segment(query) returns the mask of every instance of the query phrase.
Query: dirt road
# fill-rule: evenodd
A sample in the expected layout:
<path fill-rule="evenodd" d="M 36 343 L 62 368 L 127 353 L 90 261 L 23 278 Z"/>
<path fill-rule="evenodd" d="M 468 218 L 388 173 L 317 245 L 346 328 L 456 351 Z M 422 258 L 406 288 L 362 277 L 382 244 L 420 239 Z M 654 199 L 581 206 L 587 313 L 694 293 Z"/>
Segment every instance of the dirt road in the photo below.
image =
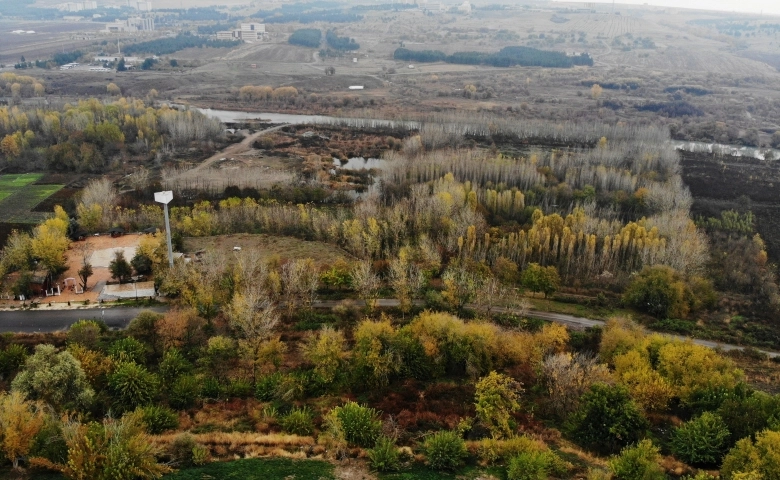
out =
<path fill-rule="evenodd" d="M 256 132 L 245 137 L 241 142 L 230 145 L 221 151 L 208 158 L 196 166 L 193 170 L 205 169 L 209 168 L 215 163 L 223 159 L 228 159 L 245 153 L 253 149 L 252 144 L 261 136 L 272 132 L 287 126 L 287 124 L 283 124 Z"/>

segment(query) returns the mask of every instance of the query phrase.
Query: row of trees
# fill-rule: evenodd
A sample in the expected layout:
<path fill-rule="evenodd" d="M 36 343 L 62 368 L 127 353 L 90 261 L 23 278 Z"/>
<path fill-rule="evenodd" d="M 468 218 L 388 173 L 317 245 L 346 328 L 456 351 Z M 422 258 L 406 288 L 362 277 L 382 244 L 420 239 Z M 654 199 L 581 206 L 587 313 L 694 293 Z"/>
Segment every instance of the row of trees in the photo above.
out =
<path fill-rule="evenodd" d="M 353 38 L 345 37 L 339 37 L 336 32 L 332 30 L 328 30 L 326 33 L 326 41 L 329 47 L 342 51 L 347 50 L 345 51 L 357 50 L 361 47 L 357 44 Z"/>
<path fill-rule="evenodd" d="M 222 40 L 215 40 L 201 36 L 186 34 L 180 34 L 175 37 L 165 38 L 130 44 L 123 47 L 125 54 L 130 55 L 145 53 L 149 53 L 157 55 L 168 55 L 187 48 L 201 48 L 205 47 L 214 48 L 231 48 L 240 44 L 240 41 Z"/>
<path fill-rule="evenodd" d="M 579 65 L 593 66 L 593 60 L 588 54 L 568 55 L 563 52 L 541 50 L 529 47 L 514 46 L 516 47 L 506 47 L 494 54 L 478 52 L 457 52 L 451 55 L 447 55 L 440 51 L 425 50 L 421 51 L 414 51 L 402 47 L 395 50 L 394 59 L 406 61 L 433 62 L 441 61 L 458 64 L 490 65 L 496 67 L 529 66 L 536 66 L 552 68 L 568 68 Z"/>
<path fill-rule="evenodd" d="M 298 96 L 298 91 L 295 87 L 289 86 L 284 86 L 275 88 L 268 86 L 257 86 L 247 85 L 239 88 L 238 98 L 245 101 L 265 101 L 269 100 L 276 101 L 283 101 L 294 98 Z"/>
<path fill-rule="evenodd" d="M 45 86 L 43 82 L 36 78 L 8 72 L 5 72 L 0 75 L 0 95 L 11 97 L 18 99 L 32 97 L 42 97 L 45 93 Z"/>

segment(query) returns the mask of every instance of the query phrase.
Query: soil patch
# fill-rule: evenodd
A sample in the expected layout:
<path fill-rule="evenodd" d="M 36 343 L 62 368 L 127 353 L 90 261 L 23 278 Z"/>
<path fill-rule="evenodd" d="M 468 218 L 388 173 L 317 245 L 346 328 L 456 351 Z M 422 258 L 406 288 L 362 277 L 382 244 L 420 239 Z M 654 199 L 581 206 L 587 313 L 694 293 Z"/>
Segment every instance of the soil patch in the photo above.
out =
<path fill-rule="evenodd" d="M 347 260 L 351 256 L 336 246 L 321 242 L 301 240 L 290 237 L 280 237 L 261 234 L 257 235 L 249 234 L 235 234 L 231 235 L 204 237 L 189 237 L 184 239 L 185 251 L 190 253 L 200 251 L 220 251 L 231 252 L 236 247 L 246 250 L 256 250 L 260 252 L 262 260 L 266 261 L 275 258 L 285 259 L 296 258 L 313 258 L 318 265 L 328 265 L 340 260 Z"/>

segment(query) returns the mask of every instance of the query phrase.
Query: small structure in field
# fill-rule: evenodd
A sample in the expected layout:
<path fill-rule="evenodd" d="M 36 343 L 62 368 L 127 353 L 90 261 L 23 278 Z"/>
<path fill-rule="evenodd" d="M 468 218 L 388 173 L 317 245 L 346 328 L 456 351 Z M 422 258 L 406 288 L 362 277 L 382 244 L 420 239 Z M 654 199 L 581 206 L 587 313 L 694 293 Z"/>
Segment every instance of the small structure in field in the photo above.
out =
<path fill-rule="evenodd" d="M 363 90 L 364 88 L 364 86 L 360 85 L 358 86 L 348 86 L 349 90 Z"/>

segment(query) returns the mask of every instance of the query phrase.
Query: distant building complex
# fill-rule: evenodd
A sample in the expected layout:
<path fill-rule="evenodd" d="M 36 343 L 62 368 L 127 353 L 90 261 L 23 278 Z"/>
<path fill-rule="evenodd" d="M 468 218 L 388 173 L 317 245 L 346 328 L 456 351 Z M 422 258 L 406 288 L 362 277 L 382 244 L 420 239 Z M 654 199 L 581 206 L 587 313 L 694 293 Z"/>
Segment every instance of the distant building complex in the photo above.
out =
<path fill-rule="evenodd" d="M 155 23 L 154 18 L 148 18 L 134 17 L 126 20 L 118 20 L 112 23 L 107 24 L 103 32 L 108 33 L 136 32 L 139 31 L 155 31 Z"/>
<path fill-rule="evenodd" d="M 217 32 L 216 35 L 218 40 L 232 40 L 255 41 L 262 40 L 266 33 L 265 26 L 264 24 L 256 23 L 241 23 L 238 29 Z"/>
<path fill-rule="evenodd" d="M 83 2 L 70 2 L 62 4 L 58 6 L 60 10 L 71 12 L 78 12 L 84 10 L 92 10 L 97 9 L 97 1 L 85 1 Z"/>

